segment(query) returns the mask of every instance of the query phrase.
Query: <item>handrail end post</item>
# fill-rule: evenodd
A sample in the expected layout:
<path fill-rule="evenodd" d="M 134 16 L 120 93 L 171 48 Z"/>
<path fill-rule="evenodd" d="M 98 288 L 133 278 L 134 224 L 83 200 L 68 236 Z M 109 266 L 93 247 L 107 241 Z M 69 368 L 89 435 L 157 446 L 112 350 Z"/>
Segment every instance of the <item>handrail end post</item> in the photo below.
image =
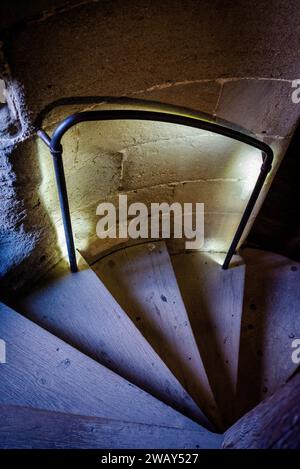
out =
<path fill-rule="evenodd" d="M 50 148 L 51 146 L 51 139 L 47 133 L 43 130 L 42 129 L 38 129 L 37 132 L 38 137 Z"/>
<path fill-rule="evenodd" d="M 227 253 L 227 254 L 224 261 L 222 265 L 222 270 L 227 270 L 229 266 L 232 256 L 232 254 L 231 253 Z"/>
<path fill-rule="evenodd" d="M 76 257 L 74 259 L 69 257 L 70 270 L 73 274 L 74 273 L 78 272 L 78 267 Z"/>
<path fill-rule="evenodd" d="M 61 210 L 63 224 L 66 244 L 67 248 L 70 270 L 72 273 L 76 273 L 78 270 L 74 240 L 72 228 L 71 218 L 68 197 L 65 176 L 63 163 L 62 156 L 63 149 L 61 144 L 58 144 L 56 150 L 50 147 L 50 151 L 52 155 L 53 159 L 55 173 L 58 193 Z"/>

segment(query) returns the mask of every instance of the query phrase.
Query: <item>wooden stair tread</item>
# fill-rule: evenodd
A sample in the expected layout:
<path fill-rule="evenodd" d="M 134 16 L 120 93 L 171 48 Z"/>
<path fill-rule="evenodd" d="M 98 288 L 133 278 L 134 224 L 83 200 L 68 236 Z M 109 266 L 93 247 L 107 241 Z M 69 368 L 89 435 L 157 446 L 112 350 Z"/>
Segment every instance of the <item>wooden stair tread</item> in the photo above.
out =
<path fill-rule="evenodd" d="M 62 263 L 54 269 L 27 295 L 19 301 L 17 309 L 29 318 L 76 348 L 114 371 L 129 381 L 202 424 L 211 428 L 209 421 L 165 364 L 151 347 L 101 281 L 81 258 L 81 270 L 75 274 L 71 274 Z"/>
<path fill-rule="evenodd" d="M 300 338 L 299 306 L 300 302 L 300 264 L 285 257 L 274 253 L 256 249 L 246 248 L 240 251 L 246 265 L 245 291 L 241 338 L 238 391 L 238 405 L 237 416 L 242 415 L 256 405 L 263 399 L 273 394 L 295 371 L 300 365 L 292 362 L 292 341 Z"/>
<path fill-rule="evenodd" d="M 233 262 L 235 266 L 225 271 L 221 269 L 220 260 L 216 261 L 212 256 L 203 252 L 191 252 L 171 256 L 178 283 L 188 312 L 192 327 L 206 370 L 220 410 L 222 413 L 224 425 L 228 426 L 232 422 L 234 411 L 233 407 L 237 383 L 241 319 L 243 302 L 245 268 L 239 257 L 235 256 Z"/>
<path fill-rule="evenodd" d="M 280 387 L 275 393 L 264 400 L 241 418 L 230 428 L 225 432 L 222 447 L 226 449 L 300 449 L 300 418 L 299 420 L 300 408 L 299 392 L 300 382 L 299 370 L 285 385 Z"/>
<path fill-rule="evenodd" d="M 198 350 L 188 317 L 177 283 L 165 242 L 147 243 L 121 249 L 101 259 L 92 266 L 93 269 L 109 290 L 143 335 L 201 408 L 213 421 L 218 422 L 218 418 L 215 400 Z"/>
<path fill-rule="evenodd" d="M 153 448 L 158 449 L 181 448 L 190 448 L 211 449 L 220 448 L 222 440 L 222 435 L 218 435 L 202 429 L 196 430 L 182 429 L 116 420 L 45 411 L 26 407 L 0 406 L 0 448 L 4 449 L 13 448 L 24 449 L 28 448 L 43 449 L 122 449 Z"/>
<path fill-rule="evenodd" d="M 91 359 L 0 302 L 0 337 L 6 342 L 7 362 L 0 365 L 0 404 L 26 406 L 46 410 L 85 415 L 149 424 L 160 425 L 199 430 L 199 425 L 127 381 L 110 370 Z"/>

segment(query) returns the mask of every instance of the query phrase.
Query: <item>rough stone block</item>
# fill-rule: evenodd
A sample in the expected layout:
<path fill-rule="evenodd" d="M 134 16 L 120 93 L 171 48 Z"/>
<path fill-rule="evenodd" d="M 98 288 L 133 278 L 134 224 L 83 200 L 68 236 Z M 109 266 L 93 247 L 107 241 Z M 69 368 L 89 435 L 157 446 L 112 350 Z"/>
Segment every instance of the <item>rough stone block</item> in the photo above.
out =
<path fill-rule="evenodd" d="M 206 212 L 205 215 L 204 246 L 199 250 L 208 252 L 223 253 L 227 252 L 232 241 L 241 217 L 240 214 L 232 213 L 210 213 Z M 179 252 L 185 249 L 185 239 L 172 239 L 167 243 L 172 253 Z M 252 217 L 249 222 L 249 226 L 254 222 Z M 246 238 L 243 235 L 242 241 Z"/>
<path fill-rule="evenodd" d="M 202 181 L 204 180 L 174 184 L 174 201 L 182 203 L 204 203 L 205 207 L 205 212 L 224 213 L 231 213 L 242 214 L 255 184 L 253 180 L 214 180 Z"/>
<path fill-rule="evenodd" d="M 13 63 L 15 75 L 25 84 L 30 107 L 37 112 L 50 102 L 63 96 L 94 95 L 128 95 L 140 90 L 146 90 L 158 84 L 205 78 L 215 79 L 224 76 L 256 76 L 259 70 L 260 76 L 272 76 L 297 77 L 298 63 L 298 37 L 296 33 L 298 24 L 298 5 L 296 0 L 291 1 L 283 8 L 276 9 L 267 1 L 257 2 L 249 8 L 248 2 L 235 2 L 230 5 L 219 3 L 204 8 L 202 2 L 180 1 L 153 2 L 150 9 L 147 1 L 130 2 L 130 9 L 124 1 L 90 3 L 77 9 L 48 17 L 45 21 L 35 23 L 15 32 L 10 42 L 10 57 Z M 264 18 L 272 18 L 267 29 Z"/>
<path fill-rule="evenodd" d="M 261 153 L 257 150 L 228 138 L 211 134 L 198 136 L 195 128 L 193 136 L 174 138 L 169 141 L 152 142 L 126 149 L 124 154 L 123 186 L 124 190 L 166 183 L 199 179 L 226 178 L 245 178 L 257 173 L 261 164 Z"/>
<path fill-rule="evenodd" d="M 218 99 L 221 87 L 219 83 L 214 80 L 205 80 L 193 83 L 185 82 L 180 82 L 174 85 L 167 83 L 157 87 L 150 88 L 147 92 L 135 94 L 133 95 L 138 98 L 149 99 L 165 103 L 189 108 L 210 114 L 214 113 Z"/>
<path fill-rule="evenodd" d="M 217 116 L 239 125 L 255 133 L 260 134 L 284 136 L 291 135 L 300 116 L 300 105 L 292 103 L 292 93 L 294 90 L 291 85 L 291 81 L 251 79 L 242 79 L 224 82 L 217 110 Z"/>

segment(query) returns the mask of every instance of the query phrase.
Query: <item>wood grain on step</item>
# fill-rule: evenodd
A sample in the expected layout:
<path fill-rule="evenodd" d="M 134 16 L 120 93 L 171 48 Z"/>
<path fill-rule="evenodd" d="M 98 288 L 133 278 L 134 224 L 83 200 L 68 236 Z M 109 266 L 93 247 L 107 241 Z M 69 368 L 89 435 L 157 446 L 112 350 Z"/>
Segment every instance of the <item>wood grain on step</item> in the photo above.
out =
<path fill-rule="evenodd" d="M 47 410 L 101 417 L 148 424 L 165 425 L 178 428 L 199 429 L 199 425 L 174 410 L 119 376 L 110 370 L 96 362 L 6 306 L 0 303 L 0 337 L 6 342 L 7 362 L 0 365 L 0 404 L 26 406 Z"/>
<path fill-rule="evenodd" d="M 195 337 L 214 393 L 223 418 L 224 426 L 228 426 L 234 420 L 234 401 L 236 393 L 239 353 L 241 319 L 243 302 L 245 268 L 238 257 L 233 258 L 235 265 L 225 271 L 221 269 L 221 265 L 208 254 L 200 251 L 175 255 L 171 257 L 179 285 L 189 316 Z"/>
<path fill-rule="evenodd" d="M 199 427 L 198 431 L 190 430 L 116 420 L 45 411 L 29 408 L 9 406 L 0 406 L 0 448 L 5 449 L 15 448 L 20 449 L 127 449 L 149 448 L 162 449 L 178 448 L 187 449 L 213 449 L 221 447 L 222 435 L 214 434 Z"/>
<path fill-rule="evenodd" d="M 152 348 L 94 272 L 81 260 L 82 267 L 78 273 L 72 274 L 60 264 L 49 274 L 25 297 L 18 303 L 18 310 L 43 327 L 125 378 L 156 397 L 206 426 L 211 426 L 206 417 L 165 364 Z"/>
<path fill-rule="evenodd" d="M 212 420 L 218 423 L 218 418 L 215 400 L 198 350 L 188 317 L 176 280 L 168 252 L 164 242 L 156 242 L 134 246 L 119 250 L 95 263 L 92 267 L 118 302 L 136 325 L 144 336 L 193 398 Z"/>
<path fill-rule="evenodd" d="M 242 324 L 237 404 L 237 417 L 242 415 L 256 405 L 263 399 L 273 394 L 279 386 L 283 385 L 300 364 L 292 361 L 292 354 L 295 350 L 292 346 L 295 339 L 300 339 L 300 264 L 283 256 L 266 251 L 247 248 L 240 251 L 246 265 L 245 291 Z"/>
<path fill-rule="evenodd" d="M 227 449 L 300 449 L 300 402 L 299 398 L 300 376 L 299 371 L 289 382 L 278 390 L 270 397 L 266 399 L 236 422 L 224 435 L 224 441 L 222 446 Z"/>

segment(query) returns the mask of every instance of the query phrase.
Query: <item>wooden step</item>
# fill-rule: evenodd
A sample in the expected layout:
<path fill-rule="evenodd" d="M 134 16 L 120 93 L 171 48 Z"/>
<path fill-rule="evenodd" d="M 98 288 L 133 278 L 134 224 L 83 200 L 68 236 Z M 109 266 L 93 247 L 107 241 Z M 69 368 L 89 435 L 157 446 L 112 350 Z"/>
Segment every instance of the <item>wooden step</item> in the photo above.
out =
<path fill-rule="evenodd" d="M 165 242 L 159 242 L 142 244 L 119 250 L 101 259 L 91 266 L 124 310 L 139 329 L 143 335 L 201 408 L 214 422 L 218 422 L 218 418 L 215 400 L 196 344 L 185 307 L 179 290 Z"/>
<path fill-rule="evenodd" d="M 158 400 L 64 342 L 0 302 L 0 337 L 6 342 L 6 363 L 0 365 L 0 404 L 15 405 L 38 408 L 51 411 L 56 411 L 114 419 L 147 424 L 162 425 L 190 429 L 199 429 L 199 425 Z"/>
<path fill-rule="evenodd" d="M 242 325 L 240 355 L 237 409 L 237 417 L 242 415 L 256 405 L 263 399 L 273 394 L 278 388 L 286 382 L 300 364 L 292 361 L 292 353 L 297 351 L 292 346 L 294 339 L 300 339 L 300 322 L 299 318 L 300 304 L 300 264 L 280 255 L 260 250 L 247 248 L 242 250 L 241 254 L 246 264 L 245 294 Z"/>
<path fill-rule="evenodd" d="M 71 414 L 44 411 L 30 408 L 9 406 L 0 406 L 0 449 L 120 449 L 169 449 L 173 448 L 190 449 L 213 449 L 220 448 L 223 436 L 215 434 L 200 428 L 197 431 L 145 424 L 95 417 L 89 417 Z"/>
<path fill-rule="evenodd" d="M 25 313 L 27 317 L 78 349 L 111 369 L 129 381 L 202 424 L 212 428 L 206 417 L 145 339 L 107 289 L 85 262 L 81 258 L 81 270 L 75 274 L 71 274 L 64 264 L 60 264 L 54 269 L 26 296 L 18 303 L 18 310 Z"/>
<path fill-rule="evenodd" d="M 243 302 L 245 268 L 238 256 L 234 257 L 232 267 L 225 271 L 221 269 L 222 255 L 210 255 L 203 252 L 192 252 L 175 255 L 171 257 L 173 265 L 181 292 L 188 312 L 192 327 L 204 364 L 207 373 L 219 407 L 222 411 L 224 426 L 226 427 L 233 421 L 234 411 L 233 406 L 236 393 L 237 380 L 241 321 Z"/>
<path fill-rule="evenodd" d="M 299 398 L 300 378 L 300 373 L 298 372 L 283 386 L 272 395 L 256 406 L 239 420 L 230 428 L 225 433 L 222 447 L 226 449 L 300 449 L 300 402 Z"/>

